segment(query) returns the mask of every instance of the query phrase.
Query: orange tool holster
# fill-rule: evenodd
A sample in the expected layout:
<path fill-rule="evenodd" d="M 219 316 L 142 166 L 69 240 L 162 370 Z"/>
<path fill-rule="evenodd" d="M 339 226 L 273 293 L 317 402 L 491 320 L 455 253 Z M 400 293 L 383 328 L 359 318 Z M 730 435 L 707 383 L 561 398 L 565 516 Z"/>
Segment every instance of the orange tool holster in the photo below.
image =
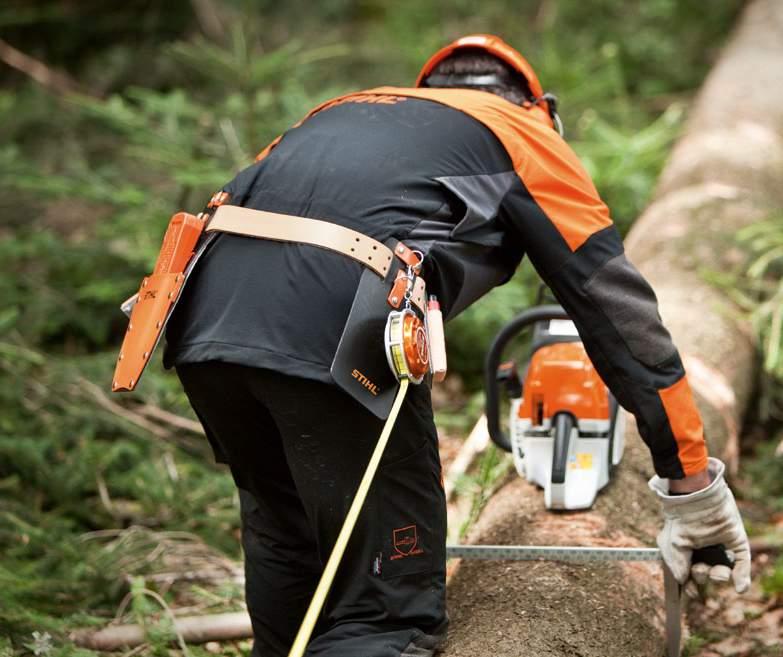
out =
<path fill-rule="evenodd" d="M 172 217 L 164 237 L 163 244 L 153 272 L 142 280 L 118 358 L 111 388 L 114 392 L 134 390 L 160 338 L 170 311 L 179 295 L 186 277 L 185 270 L 195 250 L 197 242 L 203 230 L 205 221 L 185 212 L 179 212 Z"/>
<path fill-rule="evenodd" d="M 205 211 L 196 216 L 185 212 L 180 212 L 172 216 L 162 242 L 162 246 L 152 273 L 143 279 L 131 311 L 128 326 L 118 358 L 112 384 L 112 392 L 130 391 L 134 390 L 161 337 L 172 310 L 179 297 L 189 273 L 188 267 L 192 260 L 202 233 L 214 209 L 225 202 L 229 196 L 226 192 L 219 192 L 212 197 Z"/>

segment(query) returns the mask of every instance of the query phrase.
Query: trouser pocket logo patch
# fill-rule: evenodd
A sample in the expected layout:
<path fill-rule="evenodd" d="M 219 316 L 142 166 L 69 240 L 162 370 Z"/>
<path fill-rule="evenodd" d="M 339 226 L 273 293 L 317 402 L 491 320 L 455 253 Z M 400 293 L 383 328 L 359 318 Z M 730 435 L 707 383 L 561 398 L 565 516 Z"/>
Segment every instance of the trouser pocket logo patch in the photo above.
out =
<path fill-rule="evenodd" d="M 423 554 L 423 550 L 418 547 L 418 538 L 417 527 L 415 524 L 393 530 L 393 546 L 396 553 L 390 556 L 390 560 L 396 560 L 415 555 Z"/>

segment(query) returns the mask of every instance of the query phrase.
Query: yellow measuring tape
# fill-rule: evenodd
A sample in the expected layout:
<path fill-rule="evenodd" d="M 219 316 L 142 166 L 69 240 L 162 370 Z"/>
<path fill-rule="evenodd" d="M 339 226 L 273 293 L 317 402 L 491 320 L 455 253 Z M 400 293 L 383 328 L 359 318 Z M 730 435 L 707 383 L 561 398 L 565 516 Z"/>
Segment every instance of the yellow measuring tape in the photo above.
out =
<path fill-rule="evenodd" d="M 358 488 L 309 606 L 290 651 L 288 657 L 302 657 L 304 653 L 342 558 L 380 462 L 409 385 L 409 380 L 403 377 L 392 407 Z"/>

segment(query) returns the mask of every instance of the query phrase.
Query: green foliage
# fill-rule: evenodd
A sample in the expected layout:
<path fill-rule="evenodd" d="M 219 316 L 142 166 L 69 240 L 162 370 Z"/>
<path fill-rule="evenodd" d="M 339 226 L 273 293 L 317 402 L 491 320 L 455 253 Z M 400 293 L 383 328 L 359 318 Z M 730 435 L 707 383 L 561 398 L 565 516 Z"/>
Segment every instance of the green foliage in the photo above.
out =
<path fill-rule="evenodd" d="M 783 214 L 769 220 L 749 226 L 738 234 L 739 243 L 745 244 L 753 256 L 747 268 L 745 283 L 747 289 L 757 303 L 754 314 L 755 326 L 762 342 L 762 349 L 764 353 L 764 368 L 767 373 L 783 382 Z"/>
<path fill-rule="evenodd" d="M 734 271 L 705 273 L 710 280 L 721 287 L 750 315 L 759 343 L 763 361 L 763 373 L 758 409 L 761 421 L 783 420 L 783 215 L 776 214 L 765 221 L 756 222 L 739 231 L 736 236 L 736 244 L 745 252 L 745 257 Z"/>
<path fill-rule="evenodd" d="M 0 278 L 0 295 L 4 300 L 4 308 L 0 317 L 0 335 L 16 331 L 23 333 L 28 344 L 62 346 L 76 342 L 87 348 L 101 347 L 107 344 L 112 327 L 111 319 L 116 319 L 117 295 L 120 290 L 132 289 L 136 282 L 138 265 L 114 253 L 98 240 L 74 244 L 64 250 L 62 240 L 55 232 L 45 229 L 36 231 L 21 230 L 7 239 L 0 241 L 0 260 L 5 271 L 15 274 Z M 108 277 L 96 277 L 95 271 L 107 271 Z M 106 318 L 102 322 L 95 318 Z"/>
<path fill-rule="evenodd" d="M 771 573 L 762 579 L 762 588 L 767 595 L 773 595 L 778 596 L 783 595 L 783 558 L 778 558 Z"/>
<path fill-rule="evenodd" d="M 179 641 L 184 657 L 190 657 L 190 654 L 181 636 L 177 632 L 174 625 L 174 617 L 170 608 L 162 596 L 147 588 L 144 579 L 140 577 L 134 577 L 131 582 L 131 610 L 137 624 L 144 628 L 146 638 L 150 646 L 151 653 L 157 657 L 169 657 L 168 644 L 175 640 Z M 166 614 L 152 621 L 159 609 L 163 610 Z"/>
<path fill-rule="evenodd" d="M 0 534 L 4 557 L 0 570 L 0 626 L 12 637 L 20 638 L 31 631 L 44 630 L 58 636 L 65 632 L 64 620 L 76 617 L 82 622 L 91 620 L 80 611 L 84 609 L 99 610 L 117 596 L 118 583 L 123 574 L 111 569 L 102 555 L 86 548 L 73 533 L 73 524 L 62 518 L 48 518 L 41 526 L 27 521 L 23 509 L 4 509 L 0 515 Z"/>
<path fill-rule="evenodd" d="M 783 458 L 775 457 L 776 441 L 772 440 L 761 444 L 756 449 L 755 458 L 744 464 L 745 475 L 742 496 L 757 503 L 765 505 L 775 512 L 783 512 Z M 783 439 L 783 433 L 777 437 Z"/>
<path fill-rule="evenodd" d="M 463 538 L 469 529 L 476 521 L 480 513 L 492 495 L 499 487 L 508 473 L 513 470 L 513 462 L 510 456 L 491 444 L 484 452 L 480 458 L 475 473 L 461 477 L 457 482 L 457 490 L 463 495 L 469 495 L 471 502 L 470 510 L 459 530 L 459 538 Z"/>
<path fill-rule="evenodd" d="M 582 140 L 573 144 L 583 163 L 599 189 L 605 190 L 604 199 L 612 211 L 614 220 L 621 232 L 626 233 L 647 202 L 653 185 L 658 176 L 663 161 L 676 135 L 684 110 L 683 105 L 675 103 L 669 106 L 663 114 L 641 130 L 628 131 L 610 124 L 593 111 L 585 111 L 580 121 Z"/>
<path fill-rule="evenodd" d="M 708 643 L 710 640 L 698 634 L 691 634 L 686 640 L 683 646 L 682 653 L 682 657 L 696 657 L 704 646 Z"/>
<path fill-rule="evenodd" d="M 86 530 L 136 523 L 167 525 L 202 533 L 227 553 L 236 553 L 237 514 L 233 496 L 233 483 L 226 473 L 217 474 L 206 458 L 203 441 L 192 444 L 175 434 L 176 445 L 149 439 L 149 433 L 96 403 L 92 381 L 108 382 L 113 364 L 112 354 L 85 355 L 86 349 L 105 348 L 111 329 L 122 271 L 131 271 L 131 264 L 88 243 L 63 250 L 52 233 L 42 232 L 28 236 L 24 232 L 0 243 L 3 263 L 18 275 L 0 277 L 0 290 L 9 303 L 0 316 L 0 406 L 5 409 L 0 418 L 0 553 L 0 625 L 15 638 L 40 629 L 60 637 L 67 625 L 91 621 L 81 611 L 87 609 L 110 615 L 124 592 L 128 562 L 80 539 Z M 148 402 L 185 413 L 185 403 L 172 380 L 154 371 L 148 377 Z M 90 270 L 90 262 L 109 262 L 119 284 L 105 291 Z"/>

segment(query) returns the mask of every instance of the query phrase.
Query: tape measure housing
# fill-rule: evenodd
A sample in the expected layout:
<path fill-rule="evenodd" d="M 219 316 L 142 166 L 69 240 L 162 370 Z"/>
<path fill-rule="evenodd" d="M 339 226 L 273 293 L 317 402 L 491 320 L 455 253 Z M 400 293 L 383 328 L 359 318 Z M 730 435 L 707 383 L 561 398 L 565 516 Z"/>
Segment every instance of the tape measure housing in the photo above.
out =
<path fill-rule="evenodd" d="M 398 311 L 392 311 L 388 317 L 384 334 L 385 350 L 388 364 L 398 380 L 406 379 L 415 384 L 421 383 L 425 376 L 430 371 L 429 344 L 425 323 L 409 308 Z"/>

